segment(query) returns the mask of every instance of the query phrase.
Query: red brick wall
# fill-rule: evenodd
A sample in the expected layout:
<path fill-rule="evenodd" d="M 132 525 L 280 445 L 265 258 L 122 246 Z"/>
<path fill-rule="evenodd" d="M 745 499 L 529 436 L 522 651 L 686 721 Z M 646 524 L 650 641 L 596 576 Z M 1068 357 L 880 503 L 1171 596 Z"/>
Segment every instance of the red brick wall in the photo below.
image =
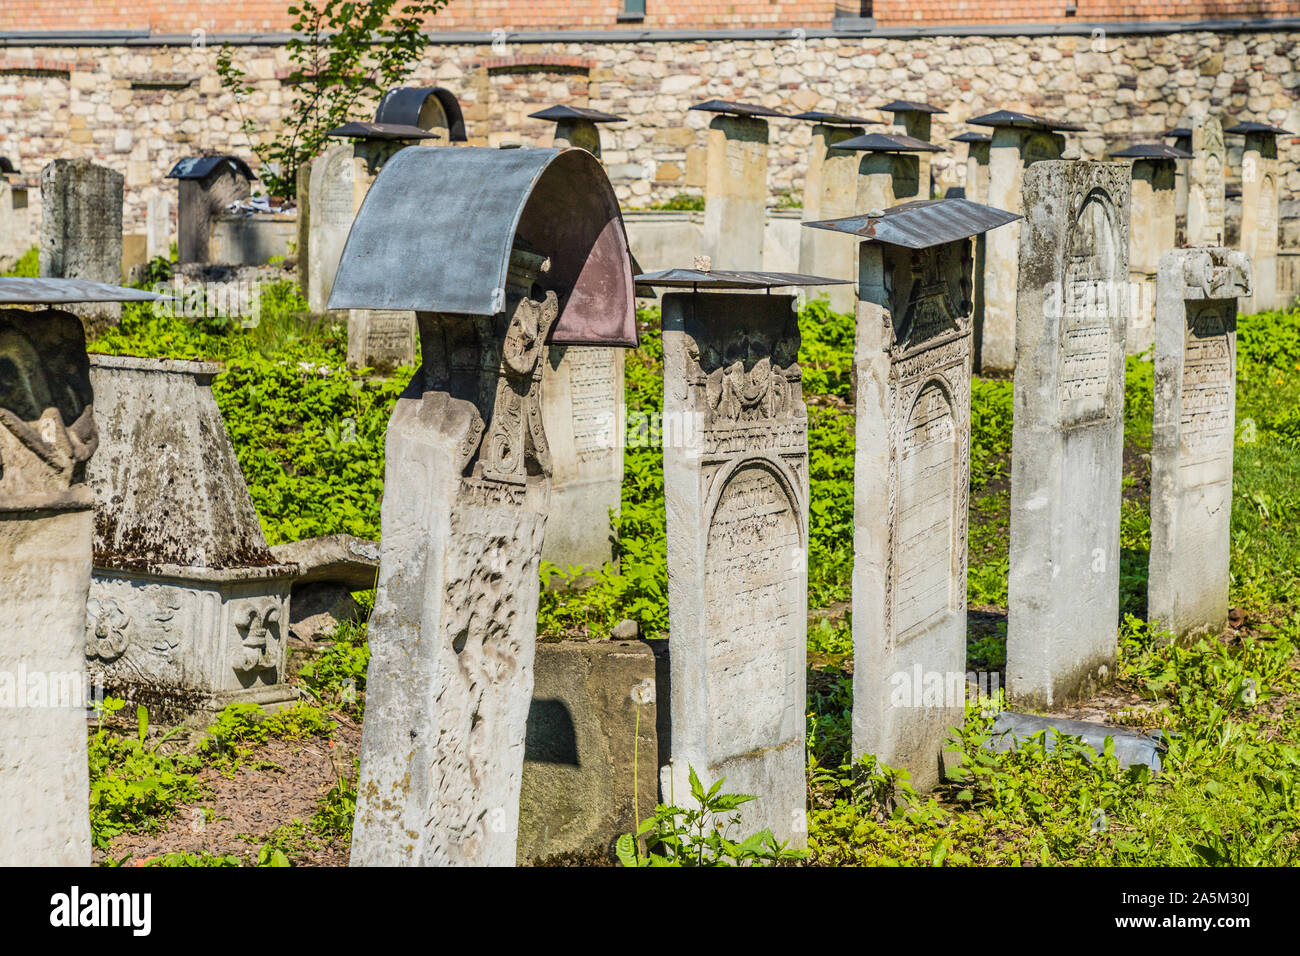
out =
<path fill-rule="evenodd" d="M 734 0 L 724 3 L 701 0 L 646 0 L 646 17 L 638 25 L 618 21 L 622 0 L 454 0 L 433 20 L 433 27 L 450 31 L 511 31 L 569 29 L 610 30 L 634 26 L 651 29 L 796 27 L 829 27 L 836 10 L 855 15 L 863 6 L 853 0 Z M 286 31 L 291 21 L 285 10 L 291 0 L 135 0 L 5 0 L 0 6 L 0 31 L 148 30 L 156 34 L 188 34 L 197 28 L 220 34 Z M 875 0 L 869 6 L 879 26 L 929 26 L 955 24 L 1064 21 L 1068 0 Z M 1076 0 L 1075 21 L 1105 21 L 1220 18 L 1298 15 L 1296 0 Z"/>

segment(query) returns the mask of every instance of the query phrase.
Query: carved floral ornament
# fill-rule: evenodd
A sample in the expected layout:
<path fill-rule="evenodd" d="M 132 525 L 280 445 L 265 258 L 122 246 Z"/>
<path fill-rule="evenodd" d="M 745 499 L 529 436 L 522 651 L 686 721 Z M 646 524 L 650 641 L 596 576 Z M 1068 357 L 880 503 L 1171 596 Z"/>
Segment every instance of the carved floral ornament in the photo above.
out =
<path fill-rule="evenodd" d="M 918 345 L 929 345 L 936 338 L 950 332 L 964 333 L 969 331 L 973 300 L 969 239 L 912 250 L 895 246 L 885 246 L 883 280 L 889 311 L 893 319 L 893 341 L 891 351 L 897 356 Z"/>
<path fill-rule="evenodd" d="M 238 673 L 251 674 L 275 668 L 278 664 L 281 622 L 281 608 L 278 600 L 270 600 L 259 604 L 246 606 L 235 612 L 235 624 L 240 640 L 232 666 Z"/>

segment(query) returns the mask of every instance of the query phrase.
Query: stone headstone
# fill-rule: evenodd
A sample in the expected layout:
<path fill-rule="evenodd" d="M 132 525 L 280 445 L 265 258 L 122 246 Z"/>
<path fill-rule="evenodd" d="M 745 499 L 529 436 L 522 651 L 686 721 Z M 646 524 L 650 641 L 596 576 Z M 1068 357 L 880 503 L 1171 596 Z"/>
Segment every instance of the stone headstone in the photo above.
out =
<path fill-rule="evenodd" d="M 85 469 L 98 444 L 82 322 L 68 311 L 0 309 L 0 866 L 88 866 L 91 860 L 86 720 L 86 672 L 83 652 L 95 497 L 85 482 Z"/>
<path fill-rule="evenodd" d="M 972 249 L 968 238 L 919 250 L 872 243 L 861 244 L 856 357 L 858 435 L 855 454 L 854 675 L 853 753 L 872 753 L 889 766 L 908 768 L 915 786 L 923 790 L 937 784 L 940 757 L 950 728 L 962 724 L 965 700 L 967 498 L 969 477 Z"/>
<path fill-rule="evenodd" d="M 1007 695 L 1030 709 L 1050 709 L 1082 696 L 1111 678 L 1115 660 L 1118 619 L 1125 339 L 1127 314 L 1130 172 L 1127 164 L 1048 161 L 1034 164 L 1025 174 L 1018 287 L 1011 490 L 1009 605 L 1006 659 Z"/>
<path fill-rule="evenodd" d="M 794 296 L 733 293 L 668 293 L 663 296 L 665 419 L 675 433 L 664 437 L 671 659 L 671 762 L 660 773 L 663 800 L 689 806 L 688 768 L 693 767 L 706 787 L 724 777 L 726 791 L 758 795 L 740 810 L 744 835 L 766 828 L 797 846 L 805 845 L 805 753 L 808 482 L 807 420 L 797 356 L 800 343 Z"/>
<path fill-rule="evenodd" d="M 170 196 L 159 194 L 148 199 L 146 217 L 146 255 L 150 260 L 156 257 L 169 258 L 171 241 L 171 218 L 172 204 Z"/>
<path fill-rule="evenodd" d="M 1013 369 L 1016 355 L 1015 331 L 1017 326 L 1017 277 L 1020 260 L 1020 222 L 987 235 L 985 239 L 984 262 L 982 281 L 982 311 L 976 314 L 976 365 L 980 372 L 1007 373 Z M 1017 213 L 1026 211 L 1021 205 L 1022 185 L 1026 170 L 1037 162 L 1060 159 L 1065 147 L 1065 138 L 1048 125 L 1013 125 L 992 120 L 983 125 L 992 125 L 992 137 L 989 145 L 987 205 Z"/>
<path fill-rule="evenodd" d="M 1176 160 L 1175 189 L 1176 246 L 1186 245 L 1186 234 L 1188 203 L 1188 178 L 1191 161 L 1192 145 L 1191 127 L 1189 125 L 1169 130 L 1166 134 L 1167 138 L 1172 138 L 1174 147 L 1188 154 L 1189 158 Z"/>
<path fill-rule="evenodd" d="M 1228 612 L 1230 531 L 1235 420 L 1236 323 L 1239 298 L 1251 292 L 1251 264 L 1245 253 L 1219 248 L 1168 250 L 1160 261 L 1156 323 L 1153 440 L 1151 458 L 1151 537 L 1148 594 L 1148 618 L 1183 639 L 1217 635 L 1226 624 Z"/>
<path fill-rule="evenodd" d="M 1152 348 L 1155 335 L 1154 326 L 1156 306 L 1156 276 L 1161 258 L 1165 252 L 1176 247 L 1176 158 L 1140 157 L 1132 161 L 1132 173 L 1130 259 L 1131 301 L 1133 308 L 1126 340 L 1128 354 L 1140 354 Z"/>
<path fill-rule="evenodd" d="M 619 511 L 624 467 L 624 349 L 551 345 L 543 369 L 541 414 L 552 455 L 551 505 L 542 557 L 564 569 L 580 564 L 591 573 L 615 562 L 610 511 Z"/>
<path fill-rule="evenodd" d="M 152 712 L 190 713 L 219 710 L 231 702 L 277 705 L 297 697 L 284 679 L 290 588 L 296 568 L 278 562 L 269 549 L 210 385 L 221 367 L 212 363 L 97 355 L 90 361 L 102 442 L 88 474 L 96 496 L 94 571 L 85 639 L 86 664 L 112 694 L 149 706 Z"/>
<path fill-rule="evenodd" d="M 769 126 L 766 120 L 750 116 L 717 115 L 710 123 L 707 134 L 706 172 L 703 250 L 717 269 L 758 270 L 762 268 L 764 236 L 766 221 Z"/>
<path fill-rule="evenodd" d="M 1276 136 L 1283 131 L 1263 130 L 1246 133 L 1242 164 L 1242 192 L 1241 249 L 1252 263 L 1254 280 L 1253 293 L 1243 298 L 1242 311 L 1246 313 L 1286 307 L 1287 297 L 1278 295 L 1279 193 L 1280 175 Z"/>
<path fill-rule="evenodd" d="M 32 223 L 32 208 L 29 182 L 15 174 L 0 172 L 0 271 L 6 271 L 34 245 L 38 244 L 38 236 Z"/>
<path fill-rule="evenodd" d="M 380 566 L 375 608 L 370 625 L 371 662 L 352 853 L 352 865 L 513 865 L 516 860 L 520 789 L 526 724 L 532 692 L 541 549 L 548 505 L 549 457 L 540 414 L 540 390 L 546 340 L 559 315 L 554 291 L 535 299 L 531 291 L 543 262 L 541 256 L 515 249 L 502 312 L 492 317 L 420 312 L 423 365 L 393 413 L 387 435 Z"/>
<path fill-rule="evenodd" d="M 903 126 L 905 133 L 912 138 L 928 143 L 931 141 L 933 115 L 947 112 L 923 103 L 897 100 L 884 105 L 879 109 L 893 113 L 895 121 Z M 918 152 L 916 156 L 919 187 L 917 199 L 931 199 L 932 185 L 931 159 L 928 152 Z M 972 197 L 972 201 L 981 201 Z"/>
<path fill-rule="evenodd" d="M 123 246 L 123 198 L 124 178 L 121 174 L 87 160 L 57 159 L 43 167 L 41 184 L 42 214 L 40 253 L 40 273 L 42 277 L 80 279 L 116 285 L 120 283 Z M 69 311 L 82 316 L 92 334 L 106 326 L 120 324 L 121 306 L 117 303 L 96 303 L 71 307 Z"/>
<path fill-rule="evenodd" d="M 184 160 L 176 165 L 168 175 L 178 180 L 178 263 L 213 263 L 212 234 L 214 220 L 223 214 L 232 203 L 250 197 L 252 173 L 242 161 L 230 156 L 201 156 Z"/>
<path fill-rule="evenodd" d="M 1221 123 L 1215 116 L 1195 119 L 1192 126 L 1192 158 L 1189 162 L 1187 228 L 1185 244 L 1189 246 L 1216 246 L 1223 243 L 1225 234 L 1225 194 L 1226 152 Z"/>
<path fill-rule="evenodd" d="M 836 143 L 863 134 L 863 127 L 818 123 L 813 126 L 803 197 L 802 220 L 809 221 L 851 216 L 855 211 L 859 157 L 854 152 L 834 148 Z M 799 270 L 803 274 L 850 278 L 854 275 L 854 242 L 823 230 L 808 229 L 800 231 Z M 834 311 L 844 313 L 854 309 L 854 291 L 851 285 L 826 287 L 817 294 L 826 294 Z"/>

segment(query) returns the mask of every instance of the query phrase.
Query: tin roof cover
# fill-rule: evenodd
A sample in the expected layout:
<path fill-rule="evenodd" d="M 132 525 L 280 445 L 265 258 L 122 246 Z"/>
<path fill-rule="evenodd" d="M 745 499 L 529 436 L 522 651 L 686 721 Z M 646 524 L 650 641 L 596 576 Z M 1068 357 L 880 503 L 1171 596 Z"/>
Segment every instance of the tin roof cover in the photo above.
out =
<path fill-rule="evenodd" d="M 77 279 L 0 277 L 0 305 L 21 304 L 26 305 L 113 302 L 165 301 L 168 297 L 151 292 L 104 283 Z"/>
<path fill-rule="evenodd" d="M 863 215 L 802 223 L 805 227 L 825 229 L 857 236 L 864 239 L 911 248 L 921 249 L 978 235 L 1021 218 L 1018 214 L 959 198 L 910 201 L 909 202 Z"/>

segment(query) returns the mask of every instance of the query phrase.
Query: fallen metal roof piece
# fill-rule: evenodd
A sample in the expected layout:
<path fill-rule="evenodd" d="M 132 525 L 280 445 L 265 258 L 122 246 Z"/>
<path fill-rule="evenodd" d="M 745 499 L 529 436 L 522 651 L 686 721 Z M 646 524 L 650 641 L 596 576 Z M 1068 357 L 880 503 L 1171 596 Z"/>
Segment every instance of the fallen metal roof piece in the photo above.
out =
<path fill-rule="evenodd" d="M 816 111 L 810 111 L 792 115 L 789 118 L 831 125 L 879 125 L 880 121 L 862 117 Z"/>
<path fill-rule="evenodd" d="M 551 259 L 551 268 L 537 279 L 541 288 L 558 294 L 562 311 L 551 341 L 557 344 L 637 345 L 630 255 L 616 197 L 600 162 L 584 149 L 413 148 L 399 150 L 377 175 L 354 221 L 337 269 L 328 307 L 424 311 L 493 315 L 504 309 L 507 271 L 512 248 L 521 239 Z"/>
<path fill-rule="evenodd" d="M 581 119 L 594 123 L 623 122 L 625 118 L 617 115 L 590 108 L 561 105 L 556 105 L 527 115 L 532 118 L 557 122 L 561 120 L 572 119 Z"/>
<path fill-rule="evenodd" d="M 1045 733 L 1044 743 L 1048 751 L 1055 750 L 1056 742 L 1050 731 L 1054 730 L 1065 736 L 1079 737 L 1099 754 L 1105 751 L 1105 738 L 1110 737 L 1114 743 L 1114 753 L 1121 767 L 1145 764 L 1158 772 L 1161 768 L 1160 752 L 1165 748 L 1162 736 L 1149 735 L 1140 731 L 1088 722 L 1036 716 L 1003 711 L 995 719 L 991 737 L 987 745 L 993 752 L 1003 752 L 1015 749 L 1038 733 Z"/>
<path fill-rule="evenodd" d="M 923 103 L 898 99 L 877 108 L 883 111 L 898 113 L 903 112 L 916 112 L 934 114 L 943 114 L 948 111 Z"/>
<path fill-rule="evenodd" d="M 388 140 L 438 139 L 437 134 L 412 125 L 370 122 L 353 121 L 328 131 L 325 135 L 329 137 Z"/>
<path fill-rule="evenodd" d="M 1112 158 L 1151 159 L 1192 159 L 1194 154 L 1178 148 L 1161 144 L 1135 144 L 1124 149 L 1109 153 Z"/>
<path fill-rule="evenodd" d="M 380 123 L 419 127 L 419 118 L 426 102 L 431 96 L 438 101 L 448 121 L 448 134 L 451 142 L 465 142 L 467 138 L 466 126 L 458 99 L 450 90 L 440 87 L 398 87 L 389 90 L 381 100 L 376 110 L 375 122 Z"/>
<path fill-rule="evenodd" d="M 1223 132 L 1235 134 L 1262 133 L 1270 133 L 1276 135 L 1296 135 L 1292 131 L 1276 126 L 1252 121 L 1248 121 L 1224 128 Z"/>
<path fill-rule="evenodd" d="M 201 156 L 191 157 L 178 161 L 164 178 L 174 178 L 182 180 L 204 179 L 220 167 L 228 164 L 250 181 L 256 178 L 247 163 L 239 157 L 231 155 L 219 155 L 217 156 Z"/>
<path fill-rule="evenodd" d="M 941 152 L 946 151 L 941 147 L 901 133 L 886 133 L 872 132 L 835 143 L 835 148 L 845 150 L 855 150 L 869 152 Z"/>
<path fill-rule="evenodd" d="M 1022 218 L 1017 214 L 961 198 L 911 201 L 882 210 L 873 210 L 864 215 L 801 223 L 806 227 L 835 231 L 878 242 L 917 249 L 925 248 L 974 236 Z"/>
<path fill-rule="evenodd" d="M 692 111 L 703 111 L 746 116 L 761 117 L 765 116 L 786 117 L 786 114 L 780 112 L 761 105 L 741 103 L 717 99 L 713 99 L 688 107 Z"/>
<path fill-rule="evenodd" d="M 851 281 L 803 274 L 754 271 L 684 269 L 678 268 L 637 275 L 635 280 L 638 286 L 654 286 L 674 288 L 737 289 L 755 289 L 792 286 L 815 286 L 847 284 Z"/>
<path fill-rule="evenodd" d="M 1008 110 L 998 110 L 981 116 L 968 119 L 967 123 L 974 125 L 991 126 L 1007 126 L 1066 131 L 1082 131 L 1085 127 L 1075 124 L 1053 120 L 1049 118 Z"/>
<path fill-rule="evenodd" d="M 110 302 L 168 301 L 168 297 L 151 292 L 81 279 L 0 277 L 0 305 L 20 304 L 27 305 L 41 305 Z"/>

